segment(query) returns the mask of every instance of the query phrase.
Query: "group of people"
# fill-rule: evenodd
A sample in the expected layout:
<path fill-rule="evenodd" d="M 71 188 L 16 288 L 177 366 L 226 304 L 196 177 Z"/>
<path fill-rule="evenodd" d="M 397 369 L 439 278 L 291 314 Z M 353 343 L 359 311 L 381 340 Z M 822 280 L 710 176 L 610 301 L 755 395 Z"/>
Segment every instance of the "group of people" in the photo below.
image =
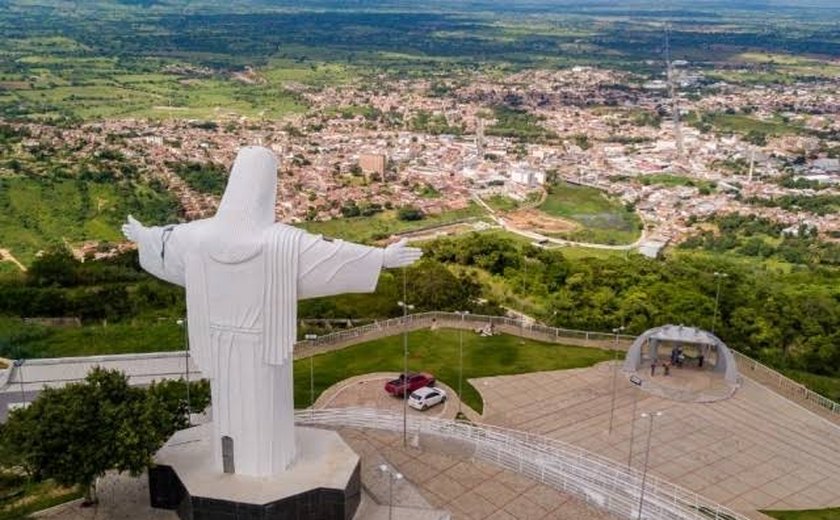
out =
<path fill-rule="evenodd" d="M 670 372 L 670 367 L 675 366 L 681 369 L 686 360 L 686 357 L 681 346 L 678 345 L 673 347 L 670 356 L 670 361 L 662 364 L 664 375 L 668 376 Z M 702 368 L 704 364 L 704 354 L 701 352 L 697 358 L 698 368 Z M 655 358 L 651 363 L 651 376 L 656 376 L 656 368 L 658 364 Z"/>
<path fill-rule="evenodd" d="M 476 329 L 475 330 L 476 333 L 483 337 L 488 337 L 493 336 L 496 334 L 493 323 L 491 322 L 484 326 Z"/>

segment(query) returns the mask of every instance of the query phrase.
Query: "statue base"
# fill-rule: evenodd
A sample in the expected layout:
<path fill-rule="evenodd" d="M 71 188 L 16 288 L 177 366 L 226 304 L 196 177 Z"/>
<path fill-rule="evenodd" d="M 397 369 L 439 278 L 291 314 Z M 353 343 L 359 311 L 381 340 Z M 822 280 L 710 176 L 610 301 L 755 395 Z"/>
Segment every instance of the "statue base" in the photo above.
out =
<path fill-rule="evenodd" d="M 175 510 L 181 520 L 303 520 L 351 520 L 355 514 L 361 499 L 360 459 L 336 432 L 314 428 L 296 427 L 296 436 L 298 440 L 298 459 L 294 466 L 282 474 L 270 477 L 251 477 L 243 475 L 218 473 L 214 468 L 211 447 L 212 424 L 204 424 L 175 433 L 154 457 L 155 466 L 149 469 L 149 488 L 152 507 Z"/>

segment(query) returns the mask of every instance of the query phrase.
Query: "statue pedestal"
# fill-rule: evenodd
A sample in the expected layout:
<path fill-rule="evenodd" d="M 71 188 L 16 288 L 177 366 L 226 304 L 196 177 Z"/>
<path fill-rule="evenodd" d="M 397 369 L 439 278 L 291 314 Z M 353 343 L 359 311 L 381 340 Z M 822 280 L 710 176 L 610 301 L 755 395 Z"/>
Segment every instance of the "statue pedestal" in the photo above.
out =
<path fill-rule="evenodd" d="M 284 473 L 271 477 L 251 477 L 243 475 L 218 473 L 214 468 L 211 447 L 212 424 L 204 424 L 175 433 L 154 457 L 155 466 L 149 470 L 149 488 L 152 507 L 175 510 L 181 520 L 349 520 L 353 518 L 361 499 L 360 459 L 336 432 L 313 428 L 295 427 L 298 446 L 298 459 L 294 466 Z"/>

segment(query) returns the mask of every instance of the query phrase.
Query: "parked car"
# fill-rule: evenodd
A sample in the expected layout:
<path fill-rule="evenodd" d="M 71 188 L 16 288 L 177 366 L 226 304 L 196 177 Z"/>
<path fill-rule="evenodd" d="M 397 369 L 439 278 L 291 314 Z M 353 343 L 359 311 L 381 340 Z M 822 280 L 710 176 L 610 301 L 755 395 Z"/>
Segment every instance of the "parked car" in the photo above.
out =
<path fill-rule="evenodd" d="M 384 390 L 393 396 L 403 396 L 404 394 L 409 394 L 418 389 L 427 386 L 434 386 L 435 380 L 433 375 L 426 373 L 409 373 L 406 375 L 402 374 L 397 378 L 387 382 Z"/>
<path fill-rule="evenodd" d="M 408 405 L 418 410 L 425 410 L 445 401 L 447 396 L 443 390 L 439 388 L 424 387 L 415 391 L 409 396 Z"/>

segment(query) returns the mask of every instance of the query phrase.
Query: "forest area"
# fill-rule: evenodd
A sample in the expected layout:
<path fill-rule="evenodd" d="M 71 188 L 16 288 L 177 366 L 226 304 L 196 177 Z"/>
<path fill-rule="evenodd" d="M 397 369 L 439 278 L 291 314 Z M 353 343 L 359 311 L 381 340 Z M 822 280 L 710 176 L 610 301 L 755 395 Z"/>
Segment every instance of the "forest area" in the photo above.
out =
<path fill-rule="evenodd" d="M 679 250 L 663 260 L 653 260 L 637 255 L 576 258 L 492 233 L 473 233 L 459 237 L 437 239 L 424 244 L 425 260 L 406 270 L 407 296 L 415 306 L 415 312 L 469 310 L 474 313 L 501 314 L 506 307 L 525 312 L 552 326 L 607 332 L 623 324 L 629 334 L 639 334 L 649 328 L 670 323 L 713 329 L 731 347 L 809 383 L 836 401 L 840 393 L 840 273 L 828 266 L 799 266 L 787 272 L 775 271 L 734 259 Z M 110 260 L 79 262 L 61 247 L 37 258 L 26 275 L 5 275 L 0 281 L 0 330 L 0 355 L 13 358 L 92 354 L 114 352 L 175 350 L 180 348 L 182 330 L 172 323 L 186 311 L 182 289 L 155 280 L 141 271 L 134 252 Z M 398 272 L 384 271 L 375 293 L 303 300 L 299 306 L 299 318 L 374 320 L 400 316 L 403 278 Z M 22 317 L 75 316 L 85 325 L 75 329 L 59 329 L 23 323 Z M 719 310 L 715 318 L 715 301 L 719 280 L 713 273 L 726 273 L 720 284 Z M 298 332 L 324 332 L 307 323 Z M 98 341 L 80 341 L 87 334 Z"/>

